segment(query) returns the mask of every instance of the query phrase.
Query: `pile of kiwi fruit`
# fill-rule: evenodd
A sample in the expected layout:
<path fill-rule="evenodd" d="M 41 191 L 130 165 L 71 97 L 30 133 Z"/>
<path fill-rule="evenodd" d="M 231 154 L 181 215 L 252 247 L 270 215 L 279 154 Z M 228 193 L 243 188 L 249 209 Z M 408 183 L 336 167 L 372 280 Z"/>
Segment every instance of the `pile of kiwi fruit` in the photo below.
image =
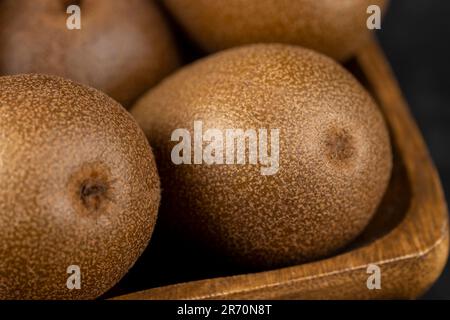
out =
<path fill-rule="evenodd" d="M 234 265 L 260 271 L 295 265 L 328 257 L 348 246 L 368 225 L 386 190 L 392 169 L 392 154 L 387 126 L 375 101 L 353 75 L 342 66 L 370 37 L 366 24 L 368 6 L 374 4 L 384 8 L 387 1 L 247 0 L 80 0 L 2 0 L 0 8 L 0 299 L 94 299 L 103 295 L 123 278 L 144 252 L 153 252 L 152 233 L 158 234 L 158 251 L 173 250 L 173 239 L 205 250 L 205 259 L 220 257 Z M 213 165 L 204 161 L 190 164 L 176 164 L 171 157 L 176 141 L 170 137 L 178 129 L 192 132 L 195 121 L 201 121 L 205 129 L 277 129 L 279 133 L 277 149 L 279 156 L 276 174 L 261 175 L 261 165 L 248 162 Z M 66 7 L 77 4 L 81 10 L 81 30 L 68 30 Z M 78 266 L 81 273 L 81 288 L 67 286 L 69 266 Z M 149 262 L 155 265 L 163 262 L 161 257 Z M 244 144 L 245 154 L 249 152 L 250 144 Z M 150 271 L 140 276 L 153 277 Z"/>

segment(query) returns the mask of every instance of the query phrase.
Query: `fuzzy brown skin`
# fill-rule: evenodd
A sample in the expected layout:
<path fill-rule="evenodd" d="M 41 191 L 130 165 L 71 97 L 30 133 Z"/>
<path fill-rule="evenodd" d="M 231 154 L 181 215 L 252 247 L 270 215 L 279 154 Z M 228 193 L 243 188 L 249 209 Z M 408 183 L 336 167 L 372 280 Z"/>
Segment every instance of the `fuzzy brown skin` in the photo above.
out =
<path fill-rule="evenodd" d="M 133 107 L 132 113 L 145 132 L 154 148 L 163 187 L 161 218 L 175 229 L 244 264 L 259 267 L 285 266 L 329 255 L 350 242 L 365 228 L 377 207 L 388 183 L 392 166 L 389 136 L 382 116 L 373 100 L 351 74 L 327 57 L 309 50 L 285 45 L 255 45 L 221 52 L 182 69 L 152 90 Z M 186 128 L 192 132 L 193 120 L 203 120 L 203 128 L 280 129 L 280 169 L 275 175 L 261 176 L 259 165 L 173 165 L 170 158 L 172 147 L 179 142 L 171 142 L 171 132 L 178 128 Z"/>
<path fill-rule="evenodd" d="M 79 1 L 59 0 L 2 0 L 0 6 L 0 75 L 8 75 L 22 73 L 42 73 L 63 76 L 102 90 L 125 106 L 129 106 L 136 98 L 158 82 L 178 66 L 178 59 L 174 42 L 166 24 L 157 7 L 149 0 L 83 0 Z M 70 3 L 79 3 L 81 10 L 81 30 L 67 30 L 66 20 L 69 16 L 65 10 Z"/>
<path fill-rule="evenodd" d="M 152 152 L 142 131 L 124 108 L 101 92 L 57 77 L 38 75 L 21 75 L 0 78 L 0 290 L 0 299 L 89 299 L 98 297 L 122 278 L 145 248 L 152 234 L 160 198 L 159 180 Z M 81 290 L 67 290 L 66 280 L 70 275 L 65 272 L 70 265 L 78 265 L 81 270 Z"/>
<path fill-rule="evenodd" d="M 258 43 L 276 43 L 296 44 L 319 51 L 340 60 L 345 60 L 365 41 L 369 33 L 365 22 L 369 16 L 366 12 L 368 6 L 374 4 L 384 8 L 388 0 L 351 0 L 347 1 L 331 0 L 197 0 L 164 0 L 165 4 L 180 23 L 201 46 L 211 52 L 245 44 Z"/>

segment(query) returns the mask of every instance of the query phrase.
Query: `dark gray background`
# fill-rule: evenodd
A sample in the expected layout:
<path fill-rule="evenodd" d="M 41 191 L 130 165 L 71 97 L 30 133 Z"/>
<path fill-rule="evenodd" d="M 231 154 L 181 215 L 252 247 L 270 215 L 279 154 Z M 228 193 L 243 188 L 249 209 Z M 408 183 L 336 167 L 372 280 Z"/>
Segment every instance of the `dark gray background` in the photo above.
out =
<path fill-rule="evenodd" d="M 390 6 L 384 17 L 382 29 L 378 34 L 379 39 L 396 75 L 407 101 L 428 145 L 431 154 L 439 172 L 448 203 L 450 196 L 450 74 L 450 0 L 391 0 Z M 448 262 L 445 271 L 437 282 L 424 297 L 428 299 L 450 299 L 450 266 Z"/>

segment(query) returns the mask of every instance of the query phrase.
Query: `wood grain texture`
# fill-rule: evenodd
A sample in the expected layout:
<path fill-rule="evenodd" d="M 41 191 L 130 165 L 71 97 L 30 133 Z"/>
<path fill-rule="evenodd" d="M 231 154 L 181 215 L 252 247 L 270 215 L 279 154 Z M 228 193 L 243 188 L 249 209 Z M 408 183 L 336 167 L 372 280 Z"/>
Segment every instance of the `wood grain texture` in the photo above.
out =
<path fill-rule="evenodd" d="M 421 135 L 411 115 L 383 54 L 375 41 L 371 41 L 359 51 L 351 68 L 374 96 L 380 106 L 389 126 L 395 157 L 394 171 L 389 188 L 376 215 L 366 231 L 352 246 L 340 254 L 323 260 L 271 271 L 195 281 L 150 289 L 117 297 L 114 299 L 331 299 L 416 298 L 425 292 L 439 276 L 443 269 L 448 257 L 449 235 L 447 209 L 440 181 Z M 366 284 L 368 276 L 366 267 L 370 264 L 377 264 L 381 269 L 382 281 L 380 290 L 368 290 Z"/>

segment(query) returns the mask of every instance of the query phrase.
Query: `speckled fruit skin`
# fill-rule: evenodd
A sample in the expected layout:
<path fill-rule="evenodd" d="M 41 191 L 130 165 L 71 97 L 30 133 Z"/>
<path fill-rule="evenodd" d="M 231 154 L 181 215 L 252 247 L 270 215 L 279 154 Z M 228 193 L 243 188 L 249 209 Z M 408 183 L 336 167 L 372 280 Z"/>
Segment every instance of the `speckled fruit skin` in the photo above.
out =
<path fill-rule="evenodd" d="M 211 52 L 245 44 L 258 43 L 270 43 L 274 42 L 299 45 L 319 51 L 340 60 L 345 60 L 365 41 L 369 33 L 366 23 L 369 16 L 366 11 L 369 5 L 377 5 L 382 8 L 386 7 L 387 0 L 262 0 L 163 0 L 166 5 L 177 20 L 202 47 Z"/>
<path fill-rule="evenodd" d="M 388 184 L 392 163 L 389 136 L 382 116 L 373 100 L 353 76 L 330 58 L 309 50 L 287 45 L 252 45 L 219 53 L 181 69 L 148 93 L 132 109 L 132 113 L 145 132 L 155 150 L 163 191 L 160 217 L 173 228 L 211 247 L 243 264 L 260 268 L 289 265 L 329 255 L 350 242 L 365 228 L 373 214 Z M 170 158 L 172 148 L 179 142 L 171 142 L 171 132 L 177 128 L 186 128 L 192 132 L 193 120 L 203 120 L 203 130 L 210 128 L 240 128 L 244 129 L 275 128 L 280 129 L 280 167 L 277 174 L 269 176 L 260 175 L 260 165 L 173 165 Z"/>
<path fill-rule="evenodd" d="M 81 30 L 67 30 L 66 21 L 69 16 L 66 12 L 68 5 L 77 2 L 65 0 L 2 0 L 0 4 L 0 75 L 7 75 L 26 73 L 39 73 L 52 74 L 72 79 L 104 91 L 127 108 L 139 96 L 176 68 L 178 64 L 178 58 L 172 36 L 160 12 L 152 1 L 142 0 L 86 0 L 78 1 L 81 9 Z"/>
<path fill-rule="evenodd" d="M 58 77 L 38 75 L 19 75 L 0 78 L 0 299 L 91 299 L 99 296 L 121 279 L 145 248 L 152 234 L 160 198 L 159 180 L 152 152 L 142 131 L 124 108 L 101 92 Z M 81 290 L 68 290 L 65 283 L 70 275 L 66 272 L 69 265 L 78 265 L 81 270 Z"/>

